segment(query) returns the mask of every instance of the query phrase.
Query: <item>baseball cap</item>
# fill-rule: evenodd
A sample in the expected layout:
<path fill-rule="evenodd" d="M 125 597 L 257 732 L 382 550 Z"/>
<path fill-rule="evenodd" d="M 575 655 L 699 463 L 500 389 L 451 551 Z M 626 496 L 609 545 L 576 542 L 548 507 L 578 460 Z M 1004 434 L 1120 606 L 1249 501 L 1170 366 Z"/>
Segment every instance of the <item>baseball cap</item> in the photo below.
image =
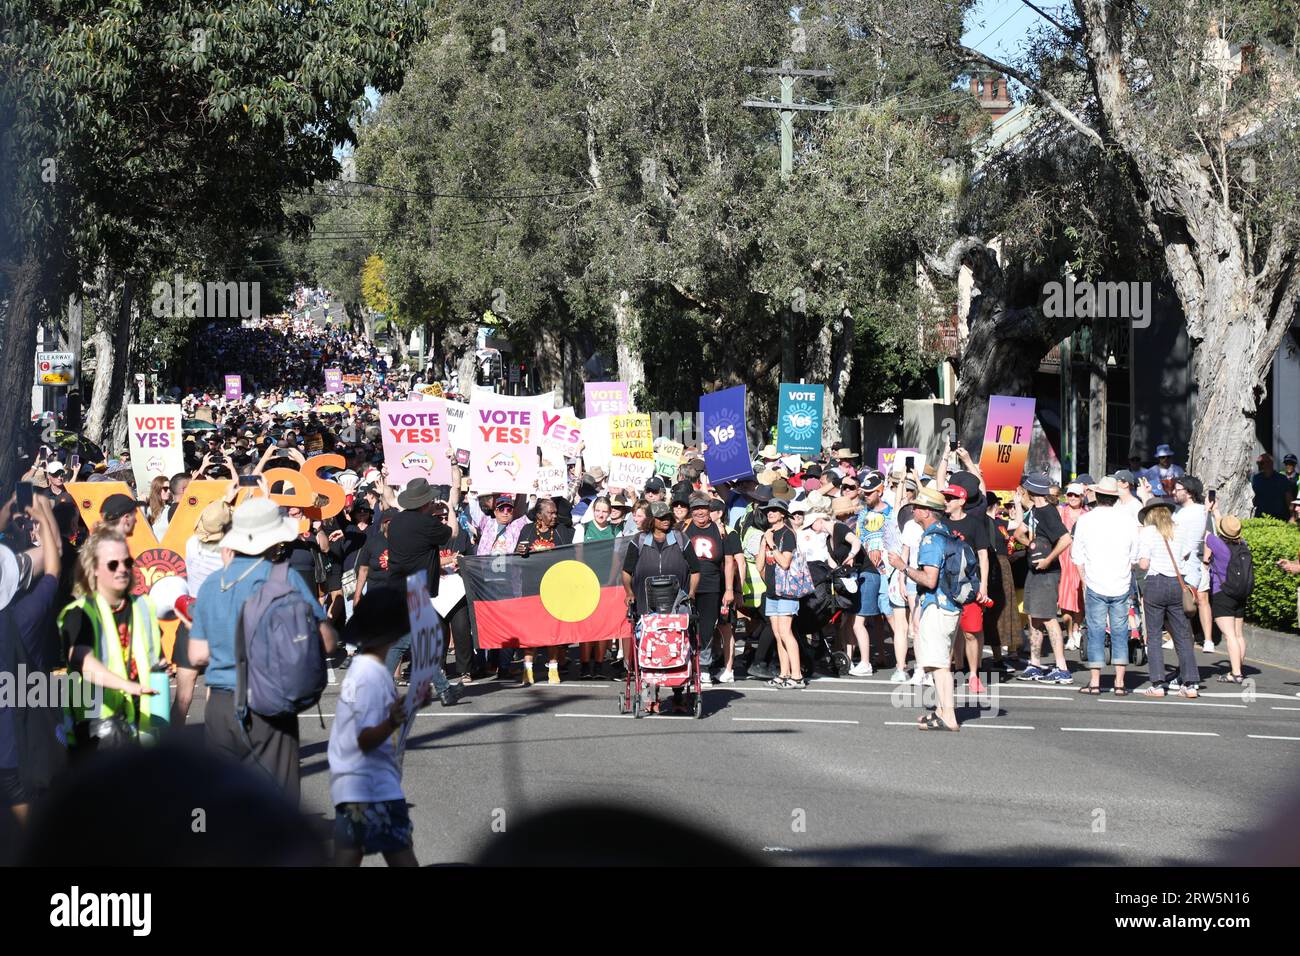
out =
<path fill-rule="evenodd" d="M 860 479 L 861 488 L 864 493 L 868 493 L 881 488 L 884 484 L 884 477 L 878 472 L 873 470 L 865 473 Z"/>
<path fill-rule="evenodd" d="M 1125 469 L 1121 469 L 1114 472 L 1113 477 L 1118 481 L 1123 481 L 1131 486 L 1137 483 L 1132 471 Z"/>
<path fill-rule="evenodd" d="M 949 485 L 942 489 L 940 493 L 946 498 L 956 498 L 965 502 L 968 497 L 966 489 L 955 485 Z"/>
<path fill-rule="evenodd" d="M 660 518 L 671 517 L 671 511 L 669 507 L 666 503 L 657 501 L 649 504 L 647 511 L 650 517 L 656 519 Z"/>
<path fill-rule="evenodd" d="M 803 478 L 821 478 L 823 471 L 821 465 L 816 463 L 812 463 L 805 468 L 803 474 Z"/>
<path fill-rule="evenodd" d="M 514 506 L 514 496 L 503 494 L 496 496 L 493 501 L 493 509 L 506 505 Z"/>
<path fill-rule="evenodd" d="M 111 495 L 106 499 L 100 509 L 101 517 L 108 521 L 115 521 L 135 510 L 136 505 L 135 501 L 126 495 L 120 493 Z"/>
<path fill-rule="evenodd" d="M 707 495 L 700 493 L 690 494 L 688 501 L 689 507 L 693 510 L 697 508 L 711 508 L 713 499 Z"/>
<path fill-rule="evenodd" d="M 643 489 L 648 492 L 664 492 L 668 488 L 662 478 L 655 476 L 647 481 Z"/>
<path fill-rule="evenodd" d="M 1292 453 L 1288 453 L 1283 458 L 1283 464 L 1295 464 L 1300 463 L 1296 455 Z"/>
<path fill-rule="evenodd" d="M 56 458 L 47 462 L 45 466 L 45 470 L 47 474 L 60 474 L 65 472 L 65 468 L 62 462 Z"/>

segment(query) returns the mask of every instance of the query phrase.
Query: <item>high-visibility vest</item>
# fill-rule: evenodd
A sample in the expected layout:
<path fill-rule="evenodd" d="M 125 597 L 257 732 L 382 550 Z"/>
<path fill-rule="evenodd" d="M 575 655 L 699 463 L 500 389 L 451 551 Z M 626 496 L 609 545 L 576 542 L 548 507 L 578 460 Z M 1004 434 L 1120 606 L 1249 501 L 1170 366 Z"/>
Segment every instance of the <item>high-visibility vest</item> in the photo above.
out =
<path fill-rule="evenodd" d="M 94 719 L 105 719 L 120 716 L 137 729 L 143 742 L 155 742 L 160 729 L 153 720 L 154 708 L 169 706 L 165 698 L 159 703 L 151 696 L 142 694 L 137 707 L 136 698 L 122 692 L 100 687 L 94 699 L 87 701 L 88 694 L 79 695 L 83 698 L 70 700 L 67 711 L 74 723 Z M 59 614 L 58 623 L 61 630 L 66 615 L 75 610 L 84 612 L 94 632 L 94 654 L 109 671 L 124 679 L 129 679 L 127 665 L 117 631 L 112 610 L 103 596 L 97 593 L 85 595 L 66 606 Z M 148 598 L 128 596 L 132 608 L 131 652 L 137 668 L 137 681 L 147 687 L 151 669 L 161 655 L 160 629 Z"/>

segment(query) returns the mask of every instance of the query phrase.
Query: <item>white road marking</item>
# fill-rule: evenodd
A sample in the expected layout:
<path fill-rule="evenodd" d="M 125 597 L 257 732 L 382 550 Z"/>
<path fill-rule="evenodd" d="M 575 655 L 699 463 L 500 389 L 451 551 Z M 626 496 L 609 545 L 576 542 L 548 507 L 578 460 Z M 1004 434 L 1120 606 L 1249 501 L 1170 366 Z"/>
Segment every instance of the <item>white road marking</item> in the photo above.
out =
<path fill-rule="evenodd" d="M 1270 708 L 1274 710 L 1289 711 L 1300 711 L 1300 707 L 1286 707 L 1274 706 Z"/>
<path fill-rule="evenodd" d="M 1219 733 L 1164 730 L 1134 729 L 1128 728 L 1099 728 L 1077 727 L 1063 727 L 1059 729 L 1066 732 L 1130 733 L 1136 734 L 1163 735 L 1206 736 L 1219 737 Z"/>
<path fill-rule="evenodd" d="M 1182 706 L 1230 708 L 1247 709 L 1247 704 L 1235 704 L 1204 702 L 1197 702 L 1189 700 L 1173 700 L 1157 698 L 1146 698 L 1139 695 L 1139 700 L 1129 700 L 1124 698 L 1102 697 L 1101 702 L 1111 703 L 1142 704 L 1162 701 L 1165 706 Z"/>
<path fill-rule="evenodd" d="M 1300 741 L 1300 737 L 1261 735 L 1248 734 L 1247 737 L 1253 739 L 1279 740 L 1292 741 Z"/>
<path fill-rule="evenodd" d="M 797 718 L 739 717 L 732 717 L 732 721 L 743 722 L 770 722 L 795 723 L 840 724 L 857 725 L 861 722 L 854 720 L 842 720 Z"/>
<path fill-rule="evenodd" d="M 963 728 L 968 727 L 982 726 L 988 729 L 1022 730 L 1033 731 L 1036 727 L 1025 725 L 991 724 L 983 724 L 983 718 L 965 722 L 961 725 Z"/>

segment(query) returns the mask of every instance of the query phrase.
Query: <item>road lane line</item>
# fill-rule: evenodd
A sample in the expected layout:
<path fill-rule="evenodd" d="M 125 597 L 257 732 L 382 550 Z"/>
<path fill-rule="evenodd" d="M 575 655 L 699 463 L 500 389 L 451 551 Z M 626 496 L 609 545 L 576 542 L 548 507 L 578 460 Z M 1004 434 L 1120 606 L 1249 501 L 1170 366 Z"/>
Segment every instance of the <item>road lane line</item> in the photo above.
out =
<path fill-rule="evenodd" d="M 1247 704 L 1235 704 L 1170 700 L 1150 699 L 1145 698 L 1137 700 L 1119 699 L 1102 696 L 1101 702 L 1108 703 L 1141 704 L 1158 703 L 1162 706 L 1182 706 L 1205 707 L 1232 708 L 1247 709 Z"/>
<path fill-rule="evenodd" d="M 1289 711 L 1300 711 L 1300 707 L 1288 707 L 1273 706 L 1270 708 L 1274 710 Z"/>
<path fill-rule="evenodd" d="M 1023 730 L 1031 731 L 1035 730 L 1035 727 L 1026 725 L 991 724 L 982 724 L 983 718 L 979 718 L 962 723 L 962 728 L 967 727 L 982 726 L 988 729 Z"/>
<path fill-rule="evenodd" d="M 1248 734 L 1247 737 L 1253 739 L 1279 740 L 1290 741 L 1300 741 L 1300 737 L 1284 736 L 1260 735 Z"/>
<path fill-rule="evenodd" d="M 1066 727 L 1061 727 L 1060 731 L 1071 732 L 1125 733 L 1153 735 L 1213 736 L 1219 737 L 1219 733 L 1207 732 L 1201 732 L 1121 728 Z"/>
<path fill-rule="evenodd" d="M 793 723 L 839 724 L 857 725 L 861 722 L 854 720 L 841 720 L 793 718 L 740 717 L 731 717 L 734 722 L 770 722 Z"/>

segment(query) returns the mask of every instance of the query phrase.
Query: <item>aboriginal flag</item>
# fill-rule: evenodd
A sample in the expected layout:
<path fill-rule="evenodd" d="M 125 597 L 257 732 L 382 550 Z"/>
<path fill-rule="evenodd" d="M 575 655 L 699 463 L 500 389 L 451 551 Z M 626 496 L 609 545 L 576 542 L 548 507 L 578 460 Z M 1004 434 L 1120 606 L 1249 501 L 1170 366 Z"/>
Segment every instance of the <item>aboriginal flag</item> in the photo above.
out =
<path fill-rule="evenodd" d="M 551 646 L 628 637 L 632 636 L 622 580 L 622 566 L 630 538 L 616 538 L 537 551 L 523 557 L 514 555 L 462 557 L 460 564 L 474 634 L 480 648 Z"/>

